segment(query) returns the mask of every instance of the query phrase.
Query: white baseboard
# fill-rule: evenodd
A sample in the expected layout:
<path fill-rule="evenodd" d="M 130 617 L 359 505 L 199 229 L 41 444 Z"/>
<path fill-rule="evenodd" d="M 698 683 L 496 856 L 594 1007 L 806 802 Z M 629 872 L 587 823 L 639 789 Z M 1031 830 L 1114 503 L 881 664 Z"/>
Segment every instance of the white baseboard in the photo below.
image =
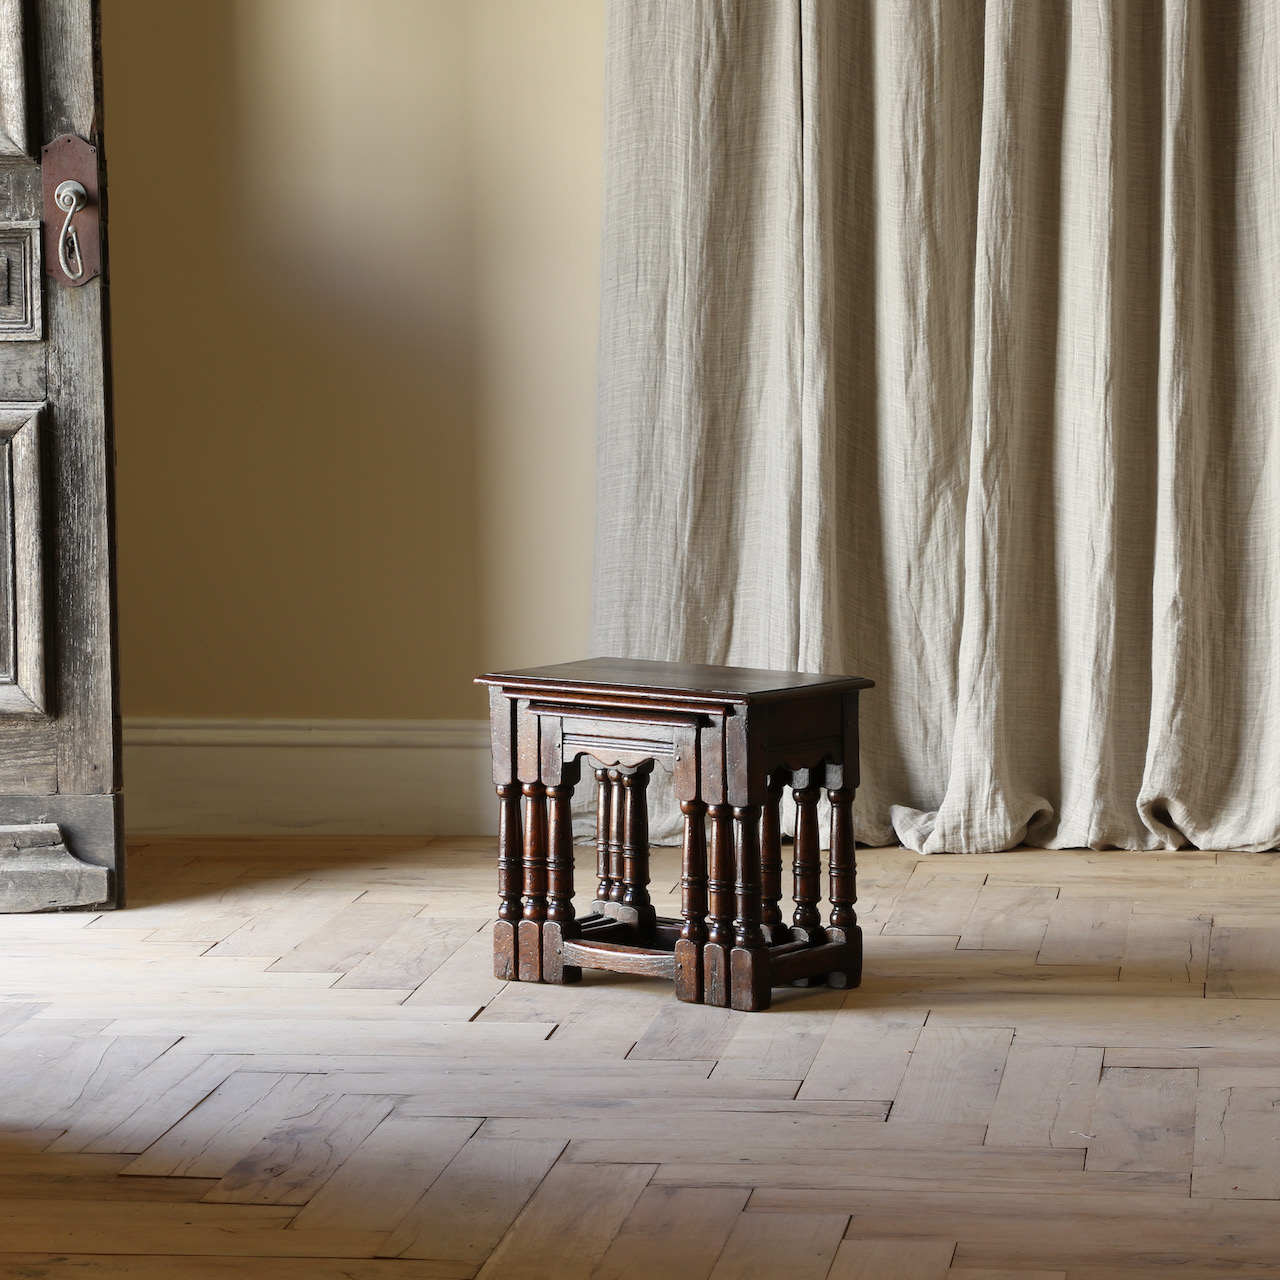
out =
<path fill-rule="evenodd" d="M 301 833 L 344 834 L 492 834 L 496 829 L 496 805 L 491 778 L 487 721 L 329 720 L 210 720 L 126 718 L 123 725 L 125 823 L 130 834 L 251 835 Z"/>

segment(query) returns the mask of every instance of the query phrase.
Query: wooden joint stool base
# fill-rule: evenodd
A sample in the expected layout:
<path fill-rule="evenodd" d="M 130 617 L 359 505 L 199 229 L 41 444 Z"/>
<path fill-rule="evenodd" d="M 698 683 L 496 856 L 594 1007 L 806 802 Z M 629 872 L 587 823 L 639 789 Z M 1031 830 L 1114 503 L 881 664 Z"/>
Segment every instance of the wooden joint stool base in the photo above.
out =
<path fill-rule="evenodd" d="M 856 870 L 851 809 L 858 778 L 857 693 L 873 683 L 860 678 L 603 658 L 480 677 L 489 688 L 495 788 L 499 798 L 498 919 L 495 925 L 495 974 L 510 981 L 575 982 L 586 968 L 668 978 L 679 999 L 749 1010 L 765 1009 L 778 985 L 853 987 L 861 980 L 862 942 L 854 911 Z M 684 820 L 680 919 L 658 917 L 649 897 L 648 782 L 656 766 L 670 771 Z M 596 783 L 596 857 L 594 899 L 581 915 L 575 909 L 571 800 L 585 762 Z M 796 820 L 791 921 L 783 920 L 780 804 L 787 786 L 794 792 Z M 823 789 L 831 802 L 827 921 L 823 922 L 817 805 Z"/>

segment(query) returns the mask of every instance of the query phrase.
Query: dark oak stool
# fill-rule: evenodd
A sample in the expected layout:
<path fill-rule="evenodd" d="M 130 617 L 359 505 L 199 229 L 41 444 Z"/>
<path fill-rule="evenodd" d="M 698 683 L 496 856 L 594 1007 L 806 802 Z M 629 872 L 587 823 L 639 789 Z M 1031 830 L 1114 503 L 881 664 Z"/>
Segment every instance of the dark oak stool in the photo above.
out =
<path fill-rule="evenodd" d="M 498 877 L 500 903 L 495 931 L 495 973 L 502 979 L 564 983 L 579 980 L 584 967 L 671 978 L 679 999 L 747 1010 L 766 1009 L 776 984 L 857 986 L 863 945 L 855 917 L 855 853 L 851 809 L 858 778 L 858 692 L 874 683 L 860 678 L 620 659 L 600 658 L 480 677 L 489 688 L 494 779 L 500 801 Z M 649 897 L 648 780 L 656 763 L 671 772 L 684 820 L 681 920 L 657 917 Z M 597 888 L 588 914 L 575 914 L 571 800 L 585 758 L 597 785 Z M 785 786 L 792 787 L 797 808 L 794 854 L 794 913 L 783 922 L 779 806 Z M 822 924 L 817 804 L 822 787 L 831 801 L 829 924 Z"/>

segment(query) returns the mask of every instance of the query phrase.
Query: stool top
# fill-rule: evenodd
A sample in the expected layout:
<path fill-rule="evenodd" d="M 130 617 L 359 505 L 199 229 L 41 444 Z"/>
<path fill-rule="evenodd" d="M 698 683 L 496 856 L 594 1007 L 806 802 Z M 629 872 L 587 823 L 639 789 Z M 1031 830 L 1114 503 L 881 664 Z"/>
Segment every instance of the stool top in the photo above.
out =
<path fill-rule="evenodd" d="M 873 680 L 855 677 L 606 657 L 600 657 L 477 677 L 477 683 L 530 692 L 591 691 L 622 693 L 636 697 L 678 695 L 685 699 L 735 703 L 768 701 L 790 696 L 819 693 L 829 694 L 873 687 Z"/>

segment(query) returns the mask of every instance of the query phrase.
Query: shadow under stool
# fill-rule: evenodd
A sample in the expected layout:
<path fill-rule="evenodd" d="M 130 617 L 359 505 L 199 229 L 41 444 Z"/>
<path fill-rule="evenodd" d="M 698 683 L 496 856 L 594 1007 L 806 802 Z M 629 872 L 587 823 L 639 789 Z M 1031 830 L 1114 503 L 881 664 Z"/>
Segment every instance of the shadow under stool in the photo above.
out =
<path fill-rule="evenodd" d="M 503 980 L 577 982 L 584 967 L 669 978 L 679 999 L 751 1011 L 769 1008 L 772 987 L 786 984 L 852 987 L 860 981 L 862 945 L 854 908 L 856 868 L 851 808 L 858 779 L 858 692 L 874 684 L 862 678 L 608 658 L 485 675 L 477 682 L 489 686 L 494 781 L 499 799 L 498 918 L 495 927 L 495 974 Z M 655 765 L 670 771 L 683 817 L 681 919 L 658 917 L 649 897 L 648 782 Z M 595 899 L 581 916 L 575 909 L 571 800 L 585 765 L 597 785 Z M 796 799 L 791 923 L 783 921 L 780 802 L 788 785 Z M 823 788 L 831 802 L 828 921 L 823 924 L 817 806 Z"/>

